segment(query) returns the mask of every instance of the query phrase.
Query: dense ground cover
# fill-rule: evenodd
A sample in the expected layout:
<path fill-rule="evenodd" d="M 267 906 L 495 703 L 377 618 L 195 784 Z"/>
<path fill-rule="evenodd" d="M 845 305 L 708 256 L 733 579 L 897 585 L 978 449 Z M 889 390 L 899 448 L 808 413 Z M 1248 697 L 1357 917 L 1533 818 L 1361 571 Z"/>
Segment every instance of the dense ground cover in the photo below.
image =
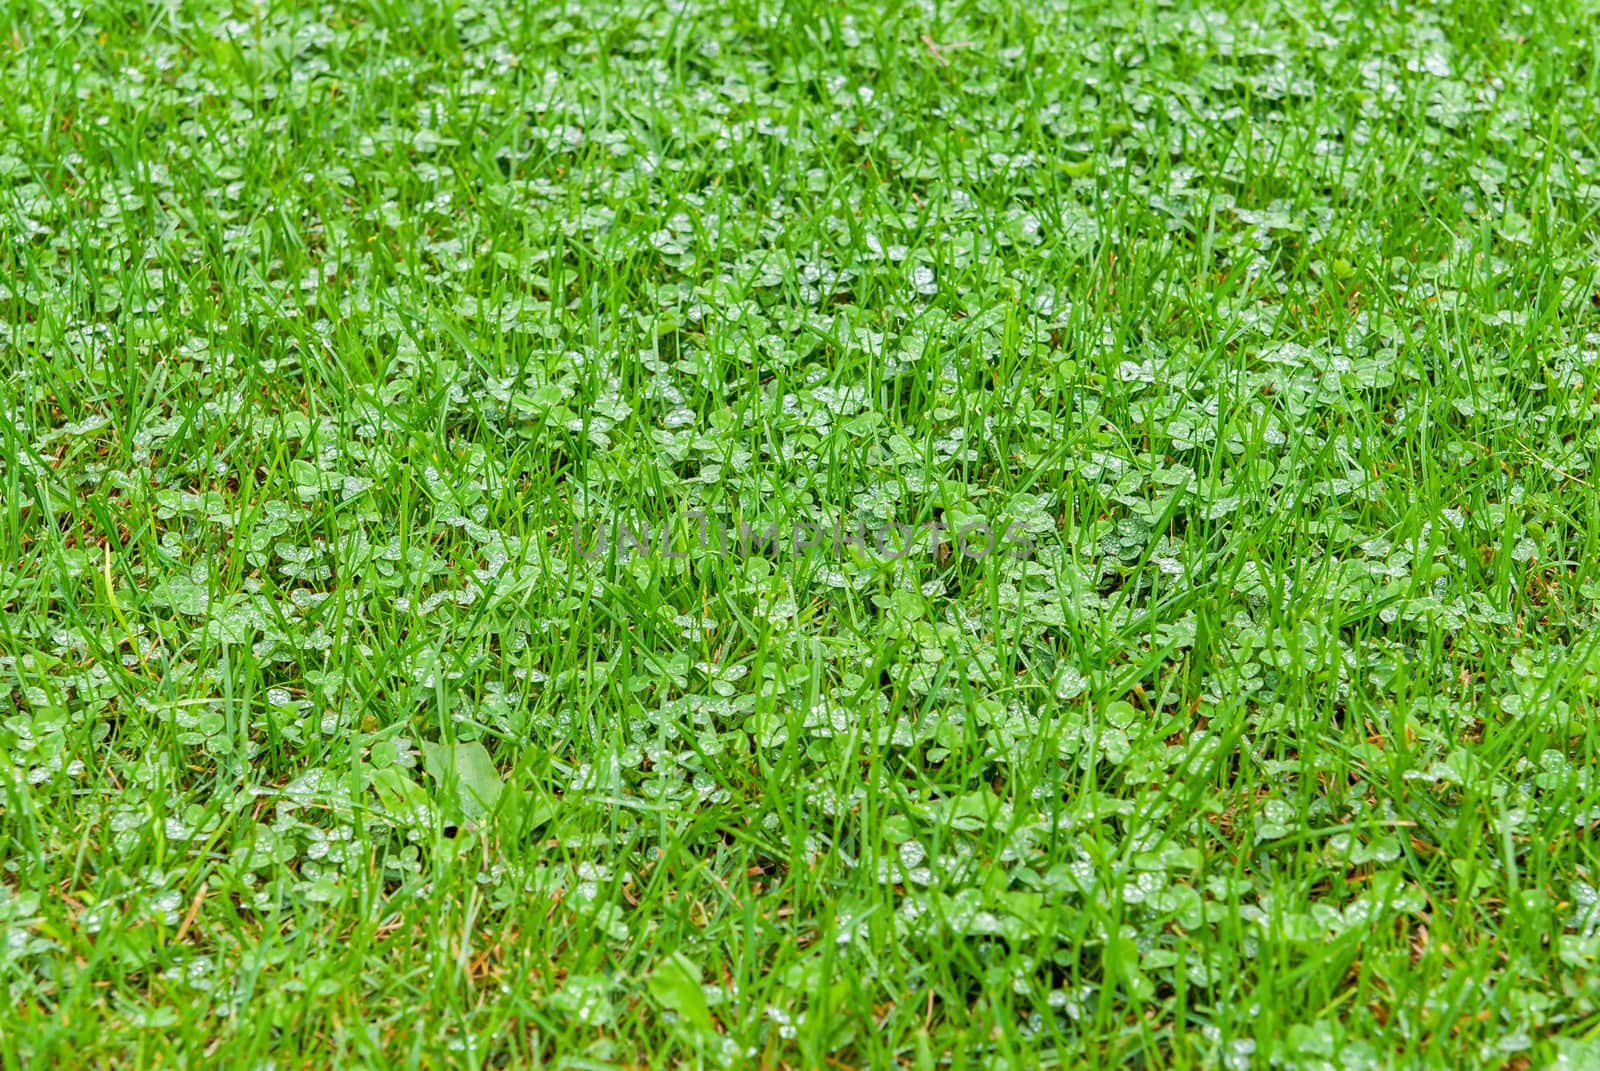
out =
<path fill-rule="evenodd" d="M 1017 3 L 83 4 L 11 2 L 0 35 L 0 1051 L 5 1067 L 63 1064 L 1034 1067 L 1119 1059 L 1166 1067 L 1595 1066 L 1600 907 L 1594 842 L 1600 495 L 1596 493 L 1600 60 L 1595 3 Z M 990 554 L 948 538 L 980 521 L 1019 538 Z M 889 524 L 922 526 L 916 547 L 877 543 Z"/>

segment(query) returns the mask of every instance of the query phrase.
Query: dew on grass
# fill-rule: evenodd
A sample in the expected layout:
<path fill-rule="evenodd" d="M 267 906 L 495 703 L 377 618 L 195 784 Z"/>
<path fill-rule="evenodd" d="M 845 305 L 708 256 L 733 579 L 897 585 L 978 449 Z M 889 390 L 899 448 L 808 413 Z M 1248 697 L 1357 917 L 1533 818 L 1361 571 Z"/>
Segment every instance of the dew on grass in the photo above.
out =
<path fill-rule="evenodd" d="M 1518 582 L 1534 562 L 1567 560 L 1565 517 L 1587 517 L 1586 263 L 1559 225 L 1581 217 L 1594 188 L 1554 144 L 1536 219 L 1523 217 L 1525 118 L 1584 107 L 1584 86 L 1511 77 L 1494 41 L 1527 27 L 1414 11 L 1362 49 L 1315 20 L 1284 27 L 1157 11 L 1128 52 L 1121 8 L 1095 9 L 1083 50 L 1015 48 L 981 11 L 945 29 L 839 17 L 773 52 L 676 3 L 667 20 L 609 20 L 580 7 L 527 31 L 514 12 L 466 12 L 445 58 L 390 26 L 382 49 L 357 48 L 367 28 L 310 26 L 269 10 L 229 34 L 249 63 L 286 41 L 293 71 L 230 94 L 231 73 L 155 36 L 106 67 L 61 56 L 64 94 L 132 105 L 156 134 L 124 176 L 94 146 L 21 141 L 0 153 L 23 269 L 0 285 L 17 344 L 60 357 L 59 379 L 22 370 L 2 403 L 23 444 L 12 467 L 46 492 L 11 518 L 25 544 L 0 577 L 22 651 L 0 655 L 20 711 L 0 717 L 0 735 L 48 820 L 107 832 L 82 873 L 115 878 L 114 849 L 145 858 L 166 821 L 199 824 L 186 806 L 152 811 L 141 792 L 183 797 L 244 776 L 240 823 L 277 830 L 238 879 L 239 905 L 292 923 L 349 842 L 308 830 L 374 803 L 336 795 L 355 767 L 410 769 L 371 741 L 364 716 L 431 743 L 442 722 L 489 736 L 499 769 L 558 812 L 535 830 L 502 825 L 473 850 L 557 842 L 565 867 L 644 844 L 639 859 L 705 858 L 681 879 L 684 901 L 720 902 L 708 878 L 728 852 L 818 852 L 789 875 L 798 912 L 773 919 L 781 943 L 811 927 L 806 865 L 874 922 L 893 919 L 895 962 L 924 966 L 943 905 L 906 838 L 864 839 L 870 798 L 914 814 L 980 786 L 1006 785 L 1006 836 L 970 814 L 939 837 L 940 881 L 989 881 L 954 914 L 973 946 L 955 990 L 1015 1010 L 995 1020 L 1029 1058 L 1038 1014 L 1010 997 L 1057 968 L 993 963 L 996 931 L 1022 949 L 1051 943 L 1021 906 L 1037 895 L 1061 910 L 1130 887 L 1129 937 L 1159 953 L 1180 886 L 1073 862 L 1089 833 L 1111 859 L 1159 852 L 1163 812 L 1127 808 L 1147 785 L 1180 783 L 1225 746 L 1257 759 L 1237 798 L 1202 792 L 1192 833 L 1209 849 L 1264 834 L 1243 898 L 1287 851 L 1337 886 L 1357 854 L 1376 864 L 1405 838 L 1336 835 L 1317 853 L 1277 831 L 1359 822 L 1397 774 L 1420 792 L 1507 787 L 1519 845 L 1581 819 L 1581 757 L 1470 766 L 1474 734 L 1580 710 L 1583 664 L 1564 636 L 1582 634 L 1594 585 L 1579 561 L 1563 591 Z M 684 504 L 748 516 L 795 491 L 820 515 L 883 487 L 886 516 L 1009 493 L 1022 484 L 1060 495 L 1023 519 L 1043 545 L 1032 563 L 772 561 L 741 571 L 710 561 L 617 577 L 550 552 L 566 506 L 648 502 L 652 525 Z M 477 861 L 451 878 L 422 832 L 370 824 L 371 845 L 406 911 L 485 875 Z M 578 975 L 537 994 L 600 1063 L 659 1040 L 651 1017 L 573 1016 L 559 989 L 633 1003 L 635 992 Z M 1158 1010 L 1181 969 L 1222 1006 L 1249 1006 L 1232 956 L 1144 969 Z M 218 725 L 168 697 L 227 695 L 246 713 L 247 770 L 217 770 Z M 1410 711 L 1404 757 L 1363 728 L 1395 688 L 1441 698 Z M 576 64 L 597 39 L 615 43 L 599 83 L 505 45 L 522 39 Z M 100 596 L 96 539 L 127 546 L 116 585 L 135 643 Z M 323 763 L 335 777 L 257 818 L 250 802 Z M 1564 985 L 1554 953 L 1537 949 L 1518 1001 Z M 1284 898 L 1280 917 L 1318 939 L 1346 921 Z M 1421 231 L 1391 211 L 1392 200 L 1431 204 L 1456 230 Z M 73 754 L 93 755 L 94 785 L 48 787 Z M 1308 747 L 1335 708 L 1357 751 Z M 1325 673 L 1332 704 L 1298 714 L 1306 673 Z M 872 870 L 908 881 L 892 916 L 880 911 Z M 1082 719 L 1116 700 L 1138 712 L 1103 735 Z M 855 679 L 891 650 L 892 700 Z M 1017 118 L 1021 86 L 1076 86 Z M 1173 68 L 1183 32 L 1211 42 L 1203 64 Z M 724 799 L 761 818 L 724 845 Z M 213 240 L 250 273 L 202 272 Z M 1311 794 L 1288 811 L 1263 805 L 1287 779 Z M 124 119 L 107 107 L 82 129 L 112 141 Z M 171 860 L 209 851 L 204 836 L 166 838 Z M 1435 885 L 1408 852 L 1379 868 Z M 1550 850 L 1551 889 L 1572 879 L 1570 853 Z M 1411 154 L 1384 153 L 1399 129 L 1424 134 Z M 603 881 L 592 909 L 602 938 L 613 921 Z M 64 167 L 82 187 L 64 200 L 47 179 Z M 685 806 L 698 820 L 638 839 Z M 1487 39 L 1469 55 L 1446 44 L 1467 29 Z M 1218 1033 L 1203 1057 L 1242 1065 Z M 1204 911 L 1185 941 L 1214 950 Z M 211 238 L 166 250 L 195 220 Z M 797 705 L 812 731 L 782 739 Z M 719 1013 L 729 1045 L 754 1039 Z M 715 963 L 691 930 L 684 953 Z M 612 834 L 587 842 L 596 808 Z M 513 65 L 528 100 L 505 96 Z M 1531 247 L 1548 228 L 1558 256 Z"/>
<path fill-rule="evenodd" d="M 908 868 L 916 866 L 926 858 L 926 851 L 920 842 L 914 839 L 903 842 L 898 849 L 898 854 L 901 865 Z"/>

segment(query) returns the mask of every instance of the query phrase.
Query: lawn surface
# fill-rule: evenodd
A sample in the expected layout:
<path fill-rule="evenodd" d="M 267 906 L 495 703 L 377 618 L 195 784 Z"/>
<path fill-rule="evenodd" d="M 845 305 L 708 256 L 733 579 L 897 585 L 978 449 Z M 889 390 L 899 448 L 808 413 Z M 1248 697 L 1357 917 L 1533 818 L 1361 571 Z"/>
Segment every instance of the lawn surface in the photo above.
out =
<path fill-rule="evenodd" d="M 1597 698 L 1600 693 L 1600 293 L 1600 10 L 1592 0 L 1547 3 L 829 2 L 205 4 L 4 2 L 0 36 L 0 1065 L 155 1067 L 1159 1067 L 1600 1067 Z"/>

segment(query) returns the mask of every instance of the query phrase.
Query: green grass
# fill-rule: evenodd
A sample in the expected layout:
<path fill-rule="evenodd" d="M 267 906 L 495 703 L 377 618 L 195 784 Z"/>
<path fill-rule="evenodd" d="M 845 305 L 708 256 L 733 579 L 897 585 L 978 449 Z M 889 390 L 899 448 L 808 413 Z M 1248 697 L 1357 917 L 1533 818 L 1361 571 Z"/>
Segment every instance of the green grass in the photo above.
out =
<path fill-rule="evenodd" d="M 1600 786 L 1594 773 L 1600 681 L 1600 292 L 1600 9 L 1593 3 L 830 2 L 250 5 L 14 0 L 0 5 L 0 1066 L 308 1067 L 1493 1067 L 1600 1066 Z M 1032 554 L 883 553 L 874 548 L 583 555 L 575 547 L 623 524 L 690 533 L 699 513 L 734 531 L 865 523 L 1022 525 Z"/>

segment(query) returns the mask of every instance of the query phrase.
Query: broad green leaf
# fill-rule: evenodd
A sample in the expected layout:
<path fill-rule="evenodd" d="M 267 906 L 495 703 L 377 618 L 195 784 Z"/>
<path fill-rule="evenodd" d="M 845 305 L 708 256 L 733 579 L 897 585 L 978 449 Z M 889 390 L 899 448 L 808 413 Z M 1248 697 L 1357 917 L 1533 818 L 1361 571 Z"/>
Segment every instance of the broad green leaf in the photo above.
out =
<path fill-rule="evenodd" d="M 389 766 L 372 772 L 371 783 L 374 792 L 384 810 L 394 818 L 410 825 L 421 824 L 426 821 L 430 811 L 430 803 L 427 795 L 419 784 L 411 778 L 402 767 Z"/>
<path fill-rule="evenodd" d="M 647 987 L 652 997 L 663 1008 L 674 1011 L 686 1021 L 705 1031 L 715 1032 L 705 995 L 701 985 L 701 973 L 698 967 L 681 953 L 674 953 L 658 964 L 647 979 Z"/>
<path fill-rule="evenodd" d="M 470 820 L 480 820 L 492 813 L 505 787 L 487 750 L 479 742 L 462 742 L 451 746 L 425 743 L 423 747 L 424 763 L 427 770 L 443 791 L 450 794 L 447 799 L 458 808 L 461 816 Z"/>

